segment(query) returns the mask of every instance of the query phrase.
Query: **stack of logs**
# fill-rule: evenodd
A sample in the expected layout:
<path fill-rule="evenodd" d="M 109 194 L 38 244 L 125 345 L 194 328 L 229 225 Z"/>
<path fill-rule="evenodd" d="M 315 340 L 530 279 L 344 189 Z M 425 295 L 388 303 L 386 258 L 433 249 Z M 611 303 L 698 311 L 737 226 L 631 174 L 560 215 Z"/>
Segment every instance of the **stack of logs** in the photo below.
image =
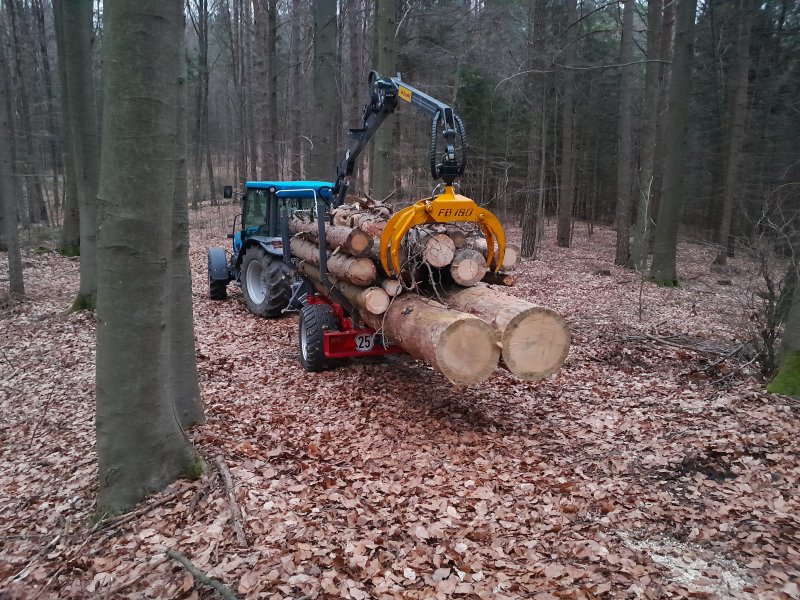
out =
<path fill-rule="evenodd" d="M 411 228 L 401 250 L 403 272 L 396 279 L 383 272 L 379 254 L 379 238 L 392 212 L 384 205 L 368 206 L 353 203 L 333 210 L 333 225 L 326 226 L 327 268 L 338 290 L 358 311 L 364 322 L 415 357 L 428 363 L 457 385 L 470 385 L 486 379 L 499 363 L 522 380 L 538 380 L 549 376 L 563 364 L 569 350 L 570 334 L 564 319 L 552 310 L 537 306 L 499 290 L 494 286 L 511 286 L 516 278 L 510 273 L 520 258 L 519 247 L 507 243 L 502 268 L 499 272 L 489 271 L 487 264 L 487 242 L 475 224 L 424 225 Z M 292 255 L 300 259 L 298 269 L 316 283 L 320 293 L 328 293 L 320 280 L 317 223 L 296 213 L 289 223 Z"/>

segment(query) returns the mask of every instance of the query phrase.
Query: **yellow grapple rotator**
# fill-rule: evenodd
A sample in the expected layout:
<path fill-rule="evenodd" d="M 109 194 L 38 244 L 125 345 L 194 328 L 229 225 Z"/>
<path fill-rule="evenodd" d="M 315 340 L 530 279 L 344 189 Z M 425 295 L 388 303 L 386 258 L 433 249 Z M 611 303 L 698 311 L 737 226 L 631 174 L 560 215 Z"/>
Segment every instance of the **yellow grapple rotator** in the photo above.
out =
<path fill-rule="evenodd" d="M 502 265 L 505 252 L 505 236 L 502 226 L 496 216 L 488 210 L 479 206 L 471 198 L 455 193 L 452 185 L 446 185 L 443 193 L 428 199 L 421 200 L 412 205 L 399 210 L 390 218 L 382 233 L 380 241 L 380 257 L 383 268 L 389 274 L 399 274 L 401 270 L 400 259 L 400 251 L 403 239 L 414 226 L 430 223 L 473 222 L 479 226 L 487 242 L 487 263 L 494 271 L 498 271 Z M 495 242 L 498 249 L 495 254 Z"/>
<path fill-rule="evenodd" d="M 488 243 L 487 264 L 496 271 L 501 267 L 505 252 L 505 236 L 499 220 L 489 211 L 477 205 L 473 200 L 454 192 L 453 183 L 465 170 L 467 155 L 466 133 L 464 123 L 451 107 L 402 81 L 399 77 L 383 77 L 374 70 L 369 75 L 370 103 L 366 106 L 361 127 L 349 130 L 350 145 L 338 165 L 333 208 L 344 203 L 356 160 L 385 119 L 394 112 L 399 99 L 431 117 L 431 143 L 429 153 L 431 175 L 434 180 L 441 179 L 445 185 L 443 193 L 417 202 L 396 212 L 387 223 L 380 240 L 380 257 L 384 270 L 391 274 L 400 272 L 399 253 L 403 239 L 412 227 L 427 223 L 475 222 L 480 228 Z M 440 152 L 440 137 L 444 142 Z"/>

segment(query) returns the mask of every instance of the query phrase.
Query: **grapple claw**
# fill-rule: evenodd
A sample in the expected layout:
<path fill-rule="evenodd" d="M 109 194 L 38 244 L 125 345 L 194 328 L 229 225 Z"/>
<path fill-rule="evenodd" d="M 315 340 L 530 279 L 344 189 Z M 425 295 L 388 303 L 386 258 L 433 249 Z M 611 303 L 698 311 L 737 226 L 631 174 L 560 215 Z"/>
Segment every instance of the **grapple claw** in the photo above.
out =
<path fill-rule="evenodd" d="M 400 258 L 400 250 L 402 241 L 412 227 L 427 223 L 474 222 L 478 224 L 487 242 L 487 264 L 497 272 L 502 265 L 505 251 L 505 235 L 501 224 L 494 214 L 476 204 L 473 200 L 455 193 L 452 186 L 446 186 L 443 193 L 433 198 L 419 201 L 396 212 L 388 221 L 382 233 L 380 241 L 380 253 L 381 263 L 386 273 L 392 275 L 401 273 Z M 495 244 L 497 244 L 497 252 L 495 255 Z"/>

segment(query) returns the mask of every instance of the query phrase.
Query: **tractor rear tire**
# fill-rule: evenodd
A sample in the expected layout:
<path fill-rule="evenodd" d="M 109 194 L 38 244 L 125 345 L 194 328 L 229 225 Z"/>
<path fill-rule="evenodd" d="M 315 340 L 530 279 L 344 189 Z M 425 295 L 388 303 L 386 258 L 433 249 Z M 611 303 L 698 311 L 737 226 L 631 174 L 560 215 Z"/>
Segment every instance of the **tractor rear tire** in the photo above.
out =
<path fill-rule="evenodd" d="M 268 318 L 275 318 L 281 316 L 284 310 L 288 305 L 292 294 L 290 281 L 286 277 L 279 259 L 266 253 L 261 247 L 253 246 L 246 251 L 241 268 L 241 278 L 242 289 L 248 309 L 254 314 Z"/>
<path fill-rule="evenodd" d="M 311 372 L 318 372 L 331 368 L 337 362 L 326 357 L 324 351 L 324 331 L 335 331 L 339 330 L 338 321 L 329 305 L 322 304 L 305 305 L 300 312 L 299 327 L 300 362 L 305 370 Z"/>

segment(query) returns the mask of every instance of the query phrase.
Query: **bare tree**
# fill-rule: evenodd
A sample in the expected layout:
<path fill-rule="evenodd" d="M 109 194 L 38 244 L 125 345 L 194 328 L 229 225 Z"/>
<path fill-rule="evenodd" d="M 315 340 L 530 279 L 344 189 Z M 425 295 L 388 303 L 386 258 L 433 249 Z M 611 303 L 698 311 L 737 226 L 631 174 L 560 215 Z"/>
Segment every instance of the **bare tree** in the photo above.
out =
<path fill-rule="evenodd" d="M 624 266 L 629 264 L 630 256 L 630 241 L 632 162 L 633 80 L 634 70 L 633 59 L 633 28 L 634 0 L 623 0 L 622 35 L 620 58 L 621 71 L 619 120 L 618 135 L 617 180 L 616 229 L 616 249 L 615 264 Z"/>
<path fill-rule="evenodd" d="M 187 439 L 176 417 L 171 395 L 168 327 L 171 312 L 166 303 L 171 252 L 170 227 L 176 175 L 176 138 L 179 71 L 183 56 L 179 54 L 183 17 L 181 0 L 118 0 L 104 5 L 104 72 L 105 83 L 101 192 L 105 208 L 101 214 L 98 243 L 97 348 L 97 399 L 96 422 L 99 481 L 98 513 L 113 514 L 127 510 L 145 497 L 181 477 L 197 477 L 202 471 L 202 462 Z"/>
<path fill-rule="evenodd" d="M 567 0 L 567 33 L 565 42 L 566 46 L 564 53 L 566 67 L 563 74 L 562 141 L 560 184 L 560 198 L 558 210 L 557 244 L 561 247 L 569 247 L 571 240 L 571 230 L 575 191 L 574 134 L 575 130 L 575 115 L 574 96 L 575 72 L 572 68 L 575 63 L 578 25 L 577 18 L 577 5 L 576 0 Z"/>

